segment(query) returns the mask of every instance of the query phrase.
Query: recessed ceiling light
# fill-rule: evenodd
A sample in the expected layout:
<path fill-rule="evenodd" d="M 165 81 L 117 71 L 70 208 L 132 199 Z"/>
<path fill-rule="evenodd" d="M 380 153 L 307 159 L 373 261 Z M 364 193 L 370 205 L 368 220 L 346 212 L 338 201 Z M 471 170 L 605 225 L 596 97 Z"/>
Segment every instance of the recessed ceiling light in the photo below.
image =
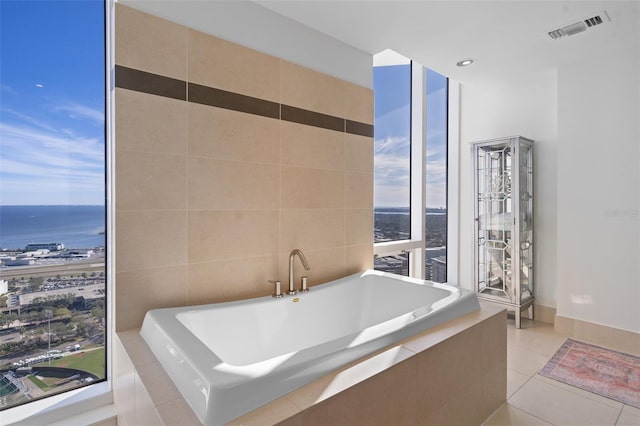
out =
<path fill-rule="evenodd" d="M 474 63 L 475 61 L 476 60 L 471 58 L 468 58 L 458 61 L 456 65 L 460 67 L 465 67 L 470 65 Z"/>

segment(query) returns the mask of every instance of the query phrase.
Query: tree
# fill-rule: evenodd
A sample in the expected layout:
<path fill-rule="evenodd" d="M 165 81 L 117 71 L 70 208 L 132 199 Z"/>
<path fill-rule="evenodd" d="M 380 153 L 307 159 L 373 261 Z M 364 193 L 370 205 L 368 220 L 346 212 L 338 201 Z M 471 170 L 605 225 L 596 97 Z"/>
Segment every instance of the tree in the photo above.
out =
<path fill-rule="evenodd" d="M 96 305 L 91 309 L 90 313 L 92 317 L 98 320 L 104 318 L 104 308 L 100 306 Z"/>
<path fill-rule="evenodd" d="M 64 307 L 59 307 L 54 310 L 54 316 L 57 317 L 64 317 L 71 316 L 71 312 L 68 308 Z"/>

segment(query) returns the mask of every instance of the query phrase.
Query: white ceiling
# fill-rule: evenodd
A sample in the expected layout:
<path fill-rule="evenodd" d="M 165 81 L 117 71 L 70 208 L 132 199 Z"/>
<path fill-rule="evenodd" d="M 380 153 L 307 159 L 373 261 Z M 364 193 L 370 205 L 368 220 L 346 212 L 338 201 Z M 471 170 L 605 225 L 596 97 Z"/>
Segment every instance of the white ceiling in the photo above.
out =
<path fill-rule="evenodd" d="M 518 0 L 484 1 L 266 1 L 254 1 L 269 9 L 371 54 L 390 49 L 457 80 L 464 82 L 499 79 L 557 68 L 561 63 L 576 61 L 588 56 L 601 57 L 610 49 L 637 49 L 640 35 L 640 0 L 626 1 L 524 1 Z M 597 14 L 605 9 L 612 21 L 570 37 L 553 41 L 546 34 L 550 30 Z M 465 57 L 477 58 L 477 62 L 468 68 L 455 67 L 456 62 Z M 637 58 L 638 52 L 628 52 Z"/>

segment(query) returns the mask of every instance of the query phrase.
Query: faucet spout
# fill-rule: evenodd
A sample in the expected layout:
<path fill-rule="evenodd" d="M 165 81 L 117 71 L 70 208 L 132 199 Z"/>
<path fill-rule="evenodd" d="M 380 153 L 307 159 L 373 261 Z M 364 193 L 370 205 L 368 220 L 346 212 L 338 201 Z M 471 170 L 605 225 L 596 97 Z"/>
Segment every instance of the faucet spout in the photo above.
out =
<path fill-rule="evenodd" d="M 304 268 L 308 271 L 310 267 L 306 258 L 303 253 L 300 249 L 295 249 L 291 251 L 289 258 L 289 289 L 287 293 L 290 295 L 295 295 L 296 291 L 294 288 L 294 260 L 296 255 L 298 256 Z"/>

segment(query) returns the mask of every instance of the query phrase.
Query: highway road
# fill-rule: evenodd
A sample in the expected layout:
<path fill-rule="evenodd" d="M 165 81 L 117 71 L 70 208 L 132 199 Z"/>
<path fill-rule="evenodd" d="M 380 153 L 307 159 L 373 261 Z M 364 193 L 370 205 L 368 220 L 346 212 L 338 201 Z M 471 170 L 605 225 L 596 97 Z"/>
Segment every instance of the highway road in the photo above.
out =
<path fill-rule="evenodd" d="M 86 272 L 104 272 L 105 268 L 104 257 L 78 261 L 72 261 L 61 264 L 37 265 L 14 267 L 6 267 L 0 269 L 0 278 L 5 280 L 13 278 L 30 277 L 45 277 L 58 275 L 65 275 Z"/>

